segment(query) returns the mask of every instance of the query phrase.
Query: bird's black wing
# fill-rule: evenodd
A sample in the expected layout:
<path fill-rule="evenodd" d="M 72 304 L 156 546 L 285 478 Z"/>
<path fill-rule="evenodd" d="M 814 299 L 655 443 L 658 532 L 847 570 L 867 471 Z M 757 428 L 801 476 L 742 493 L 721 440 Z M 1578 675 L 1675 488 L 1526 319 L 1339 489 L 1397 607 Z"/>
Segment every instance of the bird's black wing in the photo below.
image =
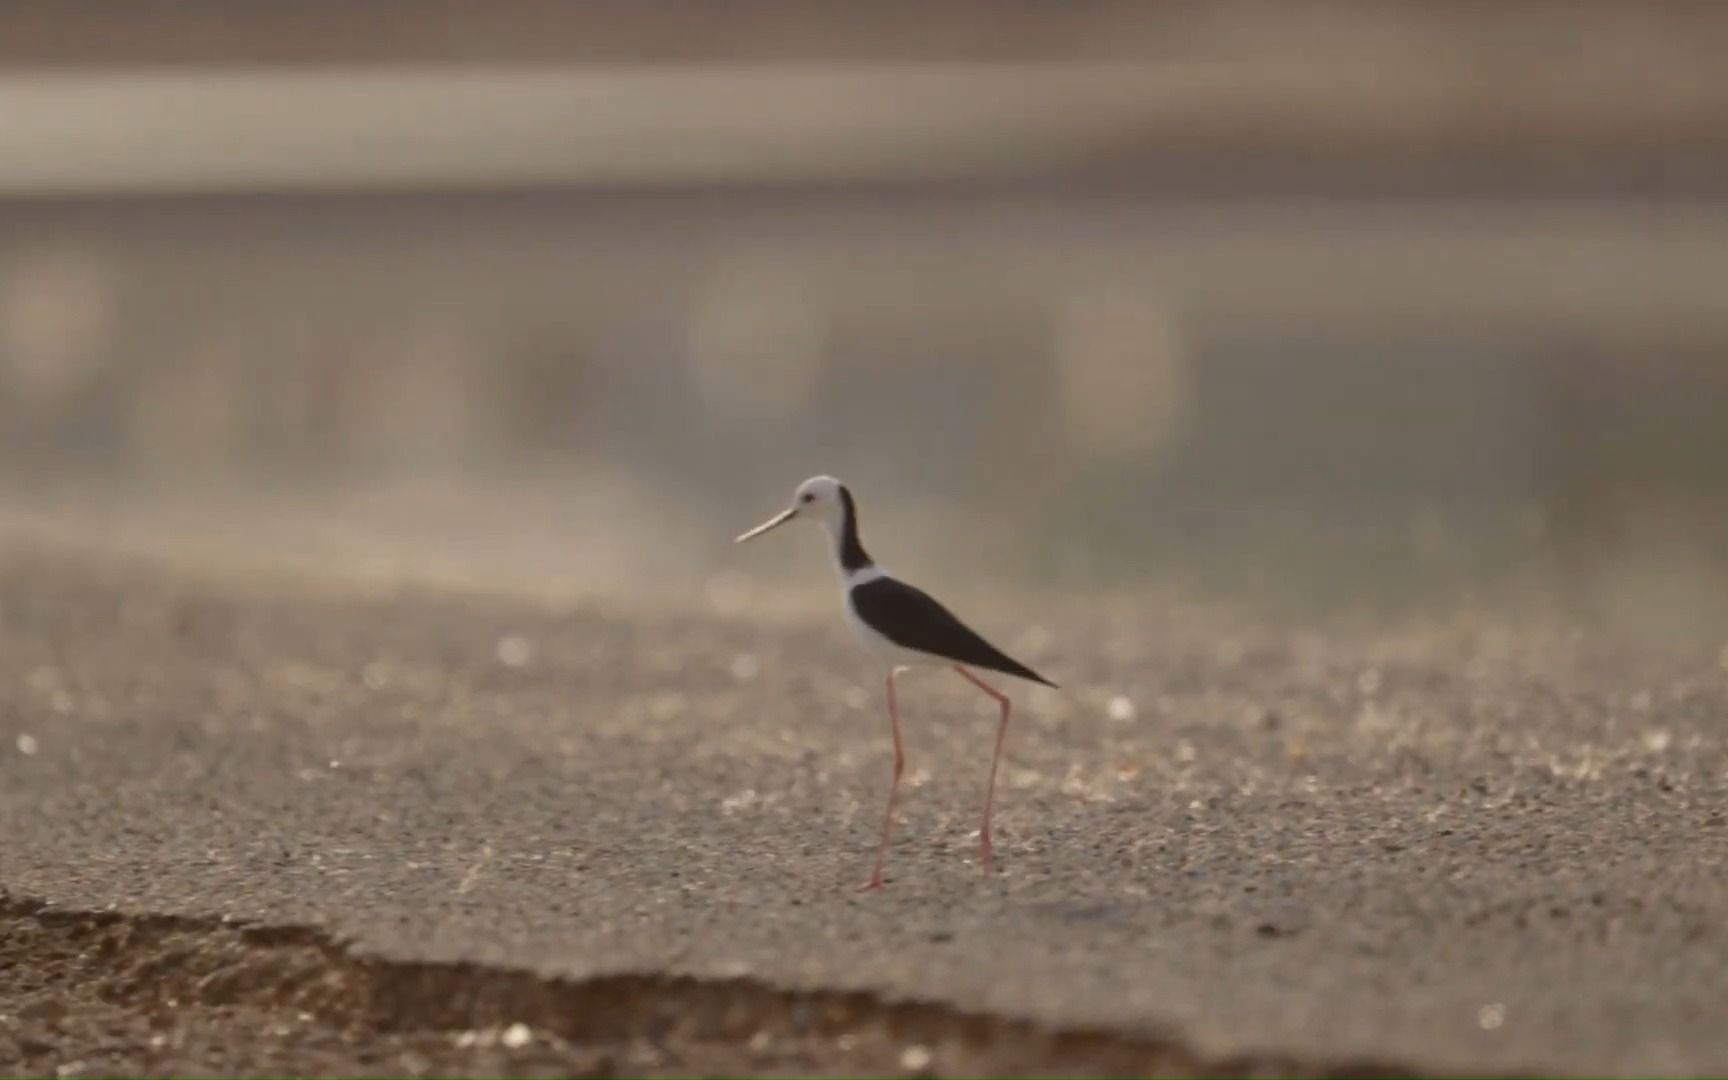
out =
<path fill-rule="evenodd" d="M 964 665 L 995 671 L 1052 686 L 1056 685 L 1000 651 L 963 623 L 939 602 L 920 589 L 890 577 L 884 576 L 852 588 L 850 594 L 854 609 L 860 618 L 895 644 L 908 649 L 934 654 Z"/>

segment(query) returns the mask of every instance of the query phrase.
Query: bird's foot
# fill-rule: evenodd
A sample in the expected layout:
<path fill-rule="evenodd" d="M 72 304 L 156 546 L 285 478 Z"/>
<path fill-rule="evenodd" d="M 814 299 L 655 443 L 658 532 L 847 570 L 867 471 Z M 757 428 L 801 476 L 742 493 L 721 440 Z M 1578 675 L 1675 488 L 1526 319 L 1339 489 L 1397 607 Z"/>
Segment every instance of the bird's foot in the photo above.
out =
<path fill-rule="evenodd" d="M 872 877 L 872 879 L 860 887 L 858 891 L 863 892 L 878 892 L 884 889 L 885 881 L 878 875 Z"/>

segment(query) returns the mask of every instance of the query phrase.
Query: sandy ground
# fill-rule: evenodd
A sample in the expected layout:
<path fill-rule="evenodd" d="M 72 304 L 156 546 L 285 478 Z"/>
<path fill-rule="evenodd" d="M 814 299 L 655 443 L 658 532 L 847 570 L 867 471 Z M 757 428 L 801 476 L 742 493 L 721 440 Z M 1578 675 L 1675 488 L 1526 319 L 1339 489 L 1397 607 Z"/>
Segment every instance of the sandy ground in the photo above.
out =
<path fill-rule="evenodd" d="M 861 894 L 888 779 L 889 745 L 875 677 L 830 612 L 760 614 L 593 603 L 558 606 L 434 587 L 318 587 L 115 559 L 9 550 L 0 563 L 0 1071 L 16 1073 L 803 1073 L 1452 1072 L 1714 1073 L 1728 1069 L 1721 1000 L 1728 957 L 1727 679 L 1718 641 L 1639 646 L 1557 623 L 1481 615 L 1395 627 L 1293 628 L 1141 596 L 1096 606 L 1005 597 L 976 621 L 1067 689 L 1020 688 L 1000 801 L 997 871 L 980 873 L 974 835 L 991 730 L 989 705 L 952 675 L 917 673 L 903 681 L 911 780 L 885 893 Z"/>

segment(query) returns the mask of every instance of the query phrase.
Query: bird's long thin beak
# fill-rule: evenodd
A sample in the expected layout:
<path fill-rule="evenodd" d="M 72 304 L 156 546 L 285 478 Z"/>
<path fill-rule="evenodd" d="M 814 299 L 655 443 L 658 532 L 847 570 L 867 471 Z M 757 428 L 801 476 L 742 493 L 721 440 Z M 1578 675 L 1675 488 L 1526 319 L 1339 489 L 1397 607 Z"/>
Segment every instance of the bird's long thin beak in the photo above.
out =
<path fill-rule="evenodd" d="M 742 534 L 735 538 L 735 543 L 741 543 L 754 538 L 796 517 L 797 509 L 793 507 L 784 511 L 754 528 Z"/>

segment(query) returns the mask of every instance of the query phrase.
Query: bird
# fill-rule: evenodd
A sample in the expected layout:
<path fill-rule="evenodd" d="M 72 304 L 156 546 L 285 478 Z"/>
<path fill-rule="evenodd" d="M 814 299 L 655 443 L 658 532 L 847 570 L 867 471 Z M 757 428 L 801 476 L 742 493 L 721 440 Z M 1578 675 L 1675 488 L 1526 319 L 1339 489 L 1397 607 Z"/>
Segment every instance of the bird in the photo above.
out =
<path fill-rule="evenodd" d="M 816 523 L 826 528 L 844 589 L 844 615 L 854 633 L 885 669 L 886 703 L 894 751 L 892 781 L 871 876 L 862 890 L 881 891 L 905 759 L 895 683 L 897 673 L 912 667 L 949 667 L 996 702 L 1000 717 L 989 771 L 980 832 L 980 860 L 985 873 L 991 872 L 994 787 L 1012 710 L 1010 698 L 977 676 L 972 669 L 986 670 L 1059 689 L 1058 685 L 992 645 L 928 593 L 890 574 L 866 552 L 860 537 L 857 503 L 848 487 L 832 476 L 819 475 L 799 483 L 789 507 L 734 539 L 742 544 L 796 519 Z"/>

